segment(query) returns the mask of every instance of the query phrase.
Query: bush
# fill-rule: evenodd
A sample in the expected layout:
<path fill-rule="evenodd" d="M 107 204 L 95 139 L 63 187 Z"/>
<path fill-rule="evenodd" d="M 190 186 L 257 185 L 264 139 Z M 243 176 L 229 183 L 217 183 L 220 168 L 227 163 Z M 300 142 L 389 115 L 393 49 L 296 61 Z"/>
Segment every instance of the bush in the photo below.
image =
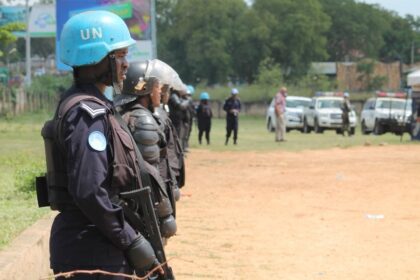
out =
<path fill-rule="evenodd" d="M 35 191 L 35 178 L 44 174 L 45 172 L 45 162 L 39 162 L 29 160 L 20 167 L 17 167 L 17 170 L 15 172 L 15 186 L 17 191 L 23 192 L 29 194 L 33 194 Z"/>

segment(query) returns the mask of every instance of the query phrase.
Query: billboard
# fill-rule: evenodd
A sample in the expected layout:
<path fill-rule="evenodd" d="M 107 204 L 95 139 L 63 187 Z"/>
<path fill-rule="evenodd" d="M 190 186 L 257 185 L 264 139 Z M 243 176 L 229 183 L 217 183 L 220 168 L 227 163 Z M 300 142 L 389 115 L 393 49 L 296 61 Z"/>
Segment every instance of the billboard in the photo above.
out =
<path fill-rule="evenodd" d="M 0 6 L 0 26 L 2 26 L 6 24 L 15 22 L 26 23 L 26 11 L 25 7 L 21 6 Z"/>
<path fill-rule="evenodd" d="M 61 62 L 59 58 L 59 47 L 61 31 L 65 22 L 72 16 L 78 13 L 91 10 L 105 10 L 113 12 L 120 16 L 124 20 L 128 27 L 132 38 L 137 41 L 137 45 L 130 47 L 128 61 L 152 59 L 151 28 L 151 0 L 75 0 L 71 1 L 65 0 L 56 0 L 56 16 L 57 20 L 56 33 L 56 65 L 59 70 L 70 70 L 71 68 Z"/>
<path fill-rule="evenodd" d="M 56 26 L 55 9 L 55 5 L 36 5 L 31 8 L 29 15 L 29 28 L 30 38 L 55 37 Z M 14 22 L 18 22 L 26 25 L 26 11 L 25 7 L 19 6 L 0 6 L 0 26 L 10 23 Z M 12 33 L 18 37 L 26 37 L 26 31 L 17 31 Z"/>
<path fill-rule="evenodd" d="M 55 9 L 54 5 L 37 5 L 32 7 L 29 18 L 29 29 L 31 37 L 54 37 L 56 32 L 56 22 Z"/>

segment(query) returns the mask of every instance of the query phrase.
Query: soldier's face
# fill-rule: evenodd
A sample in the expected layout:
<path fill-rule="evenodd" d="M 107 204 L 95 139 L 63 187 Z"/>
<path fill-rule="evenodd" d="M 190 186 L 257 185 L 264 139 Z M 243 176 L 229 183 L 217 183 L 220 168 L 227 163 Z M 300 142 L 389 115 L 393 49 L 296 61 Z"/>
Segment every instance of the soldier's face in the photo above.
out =
<path fill-rule="evenodd" d="M 169 88 L 166 84 L 162 89 L 161 94 L 161 98 L 162 104 L 167 104 L 169 99 Z"/>
<path fill-rule="evenodd" d="M 158 107 L 160 104 L 161 96 L 161 92 L 162 86 L 159 82 L 155 82 L 153 86 L 153 87 L 151 95 L 151 99 L 153 107 Z"/>
<path fill-rule="evenodd" d="M 128 67 L 128 65 L 129 65 L 127 60 L 128 48 L 124 48 L 115 51 L 115 56 L 117 75 L 118 83 L 122 84 L 123 80 L 125 80 Z"/>

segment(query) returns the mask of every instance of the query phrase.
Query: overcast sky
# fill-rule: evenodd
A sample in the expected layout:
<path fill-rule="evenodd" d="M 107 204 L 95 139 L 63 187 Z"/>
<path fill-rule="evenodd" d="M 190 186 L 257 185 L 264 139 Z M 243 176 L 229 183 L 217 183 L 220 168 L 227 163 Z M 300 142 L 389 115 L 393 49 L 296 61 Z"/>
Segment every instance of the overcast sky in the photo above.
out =
<path fill-rule="evenodd" d="M 420 16 L 420 0 L 359 0 L 359 2 L 364 2 L 370 4 L 378 4 L 384 8 L 388 10 L 392 10 L 397 12 L 400 16 L 404 17 L 406 14 L 410 14 L 414 16 Z"/>

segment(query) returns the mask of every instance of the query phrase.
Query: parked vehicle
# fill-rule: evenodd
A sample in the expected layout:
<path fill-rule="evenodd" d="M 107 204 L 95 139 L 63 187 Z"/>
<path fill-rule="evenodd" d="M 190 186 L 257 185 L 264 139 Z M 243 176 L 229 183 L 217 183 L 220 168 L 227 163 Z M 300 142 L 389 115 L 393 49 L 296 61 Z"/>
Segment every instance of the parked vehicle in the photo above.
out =
<path fill-rule="evenodd" d="M 313 97 L 310 106 L 304 109 L 303 116 L 303 129 L 305 133 L 309 133 L 313 130 L 317 133 L 323 133 L 326 129 L 334 130 L 338 133 L 342 133 L 342 113 L 341 106 L 344 100 L 343 93 L 327 92 L 317 92 L 315 97 Z M 354 134 L 357 121 L 357 117 L 355 111 L 352 109 L 349 115 L 350 123 L 350 134 Z"/>
<path fill-rule="evenodd" d="M 411 133 L 410 125 L 412 112 L 411 99 L 407 99 L 406 93 L 394 93 L 378 92 L 376 97 L 368 99 L 364 105 L 361 114 L 361 128 L 362 134 L 368 134 L 372 132 L 377 135 L 380 135 L 389 132 L 400 135 L 406 132 Z"/>
<path fill-rule="evenodd" d="M 304 108 L 309 106 L 311 99 L 306 97 L 294 96 L 286 96 L 286 130 L 287 132 L 293 129 L 296 129 L 302 131 L 303 129 L 303 112 Z M 267 129 L 274 132 L 276 124 L 276 119 L 274 107 L 274 97 L 267 110 L 266 119 Z"/>

